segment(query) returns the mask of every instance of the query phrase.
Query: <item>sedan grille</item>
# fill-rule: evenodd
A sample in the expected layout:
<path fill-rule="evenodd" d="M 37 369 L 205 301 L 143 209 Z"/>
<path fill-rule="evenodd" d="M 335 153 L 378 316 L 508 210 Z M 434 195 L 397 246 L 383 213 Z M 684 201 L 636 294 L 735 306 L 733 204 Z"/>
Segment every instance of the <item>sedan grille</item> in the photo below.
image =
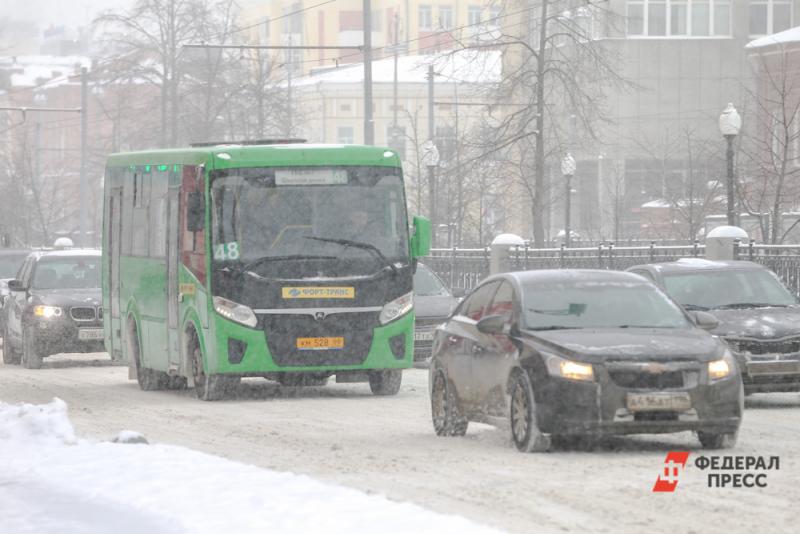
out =
<path fill-rule="evenodd" d="M 794 338 L 775 340 L 730 339 L 726 340 L 733 351 L 742 354 L 751 354 L 755 355 L 770 354 L 788 354 L 800 352 L 800 337 L 794 337 Z"/>
<path fill-rule="evenodd" d="M 614 383 L 621 387 L 633 389 L 665 389 L 680 388 L 684 387 L 684 371 L 672 371 L 655 374 L 653 373 L 633 371 L 610 371 L 609 374 Z"/>
<path fill-rule="evenodd" d="M 94 321 L 96 318 L 96 309 L 93 307 L 71 307 L 70 310 L 70 316 L 76 321 Z"/>

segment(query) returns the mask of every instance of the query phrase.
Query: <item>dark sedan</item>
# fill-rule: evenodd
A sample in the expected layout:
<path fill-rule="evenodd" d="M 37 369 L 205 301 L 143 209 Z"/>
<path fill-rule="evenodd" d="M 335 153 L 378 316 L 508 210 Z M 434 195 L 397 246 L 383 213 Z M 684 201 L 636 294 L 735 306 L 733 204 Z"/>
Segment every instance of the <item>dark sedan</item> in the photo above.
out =
<path fill-rule="evenodd" d="M 450 319 L 436 331 L 430 373 L 430 388 L 433 424 L 437 435 L 464 435 L 469 421 L 509 424 L 514 443 L 520 451 L 545 451 L 554 437 L 695 431 L 703 447 L 718 448 L 735 445 L 743 408 L 742 384 L 735 361 L 724 343 L 702 329 L 717 326 L 713 317 L 700 311 L 689 315 L 657 288 L 639 276 L 622 272 L 557 270 L 507 273 L 490 277 L 463 300 Z"/>
<path fill-rule="evenodd" d="M 41 367 L 42 359 L 49 355 L 64 352 L 94 352 L 103 351 L 103 331 L 100 280 L 100 252 L 96 250 L 67 250 L 63 251 L 41 251 L 31 253 L 23 264 L 17 278 L 8 282 L 10 295 L 6 300 L 3 310 L 5 321 L 3 363 L 22 363 L 24 367 L 33 369 Z"/>
<path fill-rule="evenodd" d="M 433 341 L 434 329 L 445 321 L 458 303 L 458 297 L 451 293 L 435 273 L 426 266 L 419 263 L 413 279 L 414 295 L 415 327 L 414 336 L 414 361 L 424 361 L 430 357 Z M 462 289 L 459 295 L 463 295 Z"/>
<path fill-rule="evenodd" d="M 724 338 L 736 356 L 742 373 L 745 393 L 789 391 L 800 391 L 800 307 L 797 300 L 772 271 L 756 263 L 745 261 L 711 261 L 699 259 L 685 259 L 672 262 L 637 266 L 629 269 L 653 281 L 687 310 L 703 310 L 714 315 L 720 323 L 711 333 Z"/>

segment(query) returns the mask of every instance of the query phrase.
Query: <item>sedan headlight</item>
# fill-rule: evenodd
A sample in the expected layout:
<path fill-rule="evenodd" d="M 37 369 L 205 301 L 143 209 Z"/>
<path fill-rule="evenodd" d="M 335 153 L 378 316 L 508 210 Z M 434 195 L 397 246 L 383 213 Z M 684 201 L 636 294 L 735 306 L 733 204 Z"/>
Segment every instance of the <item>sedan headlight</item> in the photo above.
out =
<path fill-rule="evenodd" d="M 383 306 L 379 316 L 379 322 L 382 324 L 386 324 L 409 312 L 413 307 L 413 293 L 409 292 Z"/>
<path fill-rule="evenodd" d="M 230 320 L 250 327 L 255 327 L 257 323 L 256 315 L 250 307 L 240 304 L 218 296 L 214 296 L 213 301 L 214 307 L 217 313 Z"/>
<path fill-rule="evenodd" d="M 33 308 L 34 315 L 37 317 L 42 317 L 46 319 L 55 317 L 59 317 L 64 313 L 60 307 L 43 305 L 38 305 Z"/>
<path fill-rule="evenodd" d="M 548 371 L 550 375 L 572 380 L 581 381 L 594 381 L 593 365 L 573 361 L 553 355 L 549 355 L 546 362 Z"/>
<path fill-rule="evenodd" d="M 710 382 L 723 379 L 733 375 L 736 371 L 736 363 L 731 355 L 730 351 L 726 350 L 722 358 L 708 363 L 708 373 Z"/>

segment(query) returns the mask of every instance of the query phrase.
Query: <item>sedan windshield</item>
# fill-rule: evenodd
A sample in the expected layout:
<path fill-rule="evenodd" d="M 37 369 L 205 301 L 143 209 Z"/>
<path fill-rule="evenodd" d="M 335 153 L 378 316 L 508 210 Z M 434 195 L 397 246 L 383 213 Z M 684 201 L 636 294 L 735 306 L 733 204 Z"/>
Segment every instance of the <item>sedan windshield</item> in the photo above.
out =
<path fill-rule="evenodd" d="M 525 285 L 523 302 L 525 327 L 534 330 L 542 330 L 566 328 L 685 328 L 691 325 L 680 309 L 655 287 L 645 284 L 570 281 L 553 283 L 546 285 Z"/>
<path fill-rule="evenodd" d="M 687 274 L 664 275 L 666 292 L 675 300 L 688 308 L 705 309 L 760 307 L 775 306 L 782 307 L 797 304 L 797 300 L 770 271 L 758 269 L 746 270 L 706 271 Z"/>
<path fill-rule="evenodd" d="M 314 271 L 326 275 L 327 267 L 343 260 L 355 266 L 353 274 L 368 274 L 382 268 L 393 268 L 394 262 L 408 262 L 408 236 L 402 178 L 399 169 L 387 167 L 315 167 L 311 168 L 252 168 L 217 171 L 214 176 L 211 191 L 213 207 L 213 258 L 216 265 L 233 265 L 265 276 L 278 270 L 291 269 L 300 262 L 315 263 Z"/>
<path fill-rule="evenodd" d="M 414 292 L 416 296 L 449 296 L 450 293 L 438 277 L 428 268 L 419 263 L 413 278 Z"/>
<path fill-rule="evenodd" d="M 62 257 L 53 259 L 43 258 L 37 264 L 33 276 L 31 285 L 32 289 L 100 289 L 100 257 Z"/>

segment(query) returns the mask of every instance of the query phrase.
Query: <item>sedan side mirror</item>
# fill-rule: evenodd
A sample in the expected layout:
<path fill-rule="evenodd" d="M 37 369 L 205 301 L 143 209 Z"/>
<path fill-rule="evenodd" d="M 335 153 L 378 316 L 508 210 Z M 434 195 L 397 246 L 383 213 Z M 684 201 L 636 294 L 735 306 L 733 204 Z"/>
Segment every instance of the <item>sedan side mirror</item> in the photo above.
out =
<path fill-rule="evenodd" d="M 719 325 L 719 320 L 713 315 L 709 313 L 701 311 L 693 311 L 691 315 L 696 325 L 700 328 L 709 331 L 716 329 Z"/>
<path fill-rule="evenodd" d="M 505 327 L 507 319 L 504 315 L 490 315 L 482 318 L 477 322 L 476 326 L 479 332 L 486 334 L 501 334 L 505 333 Z"/>
<path fill-rule="evenodd" d="M 8 281 L 8 287 L 10 291 L 18 291 L 16 292 L 26 291 L 27 289 L 23 284 L 21 280 L 15 279 L 13 279 Z"/>

